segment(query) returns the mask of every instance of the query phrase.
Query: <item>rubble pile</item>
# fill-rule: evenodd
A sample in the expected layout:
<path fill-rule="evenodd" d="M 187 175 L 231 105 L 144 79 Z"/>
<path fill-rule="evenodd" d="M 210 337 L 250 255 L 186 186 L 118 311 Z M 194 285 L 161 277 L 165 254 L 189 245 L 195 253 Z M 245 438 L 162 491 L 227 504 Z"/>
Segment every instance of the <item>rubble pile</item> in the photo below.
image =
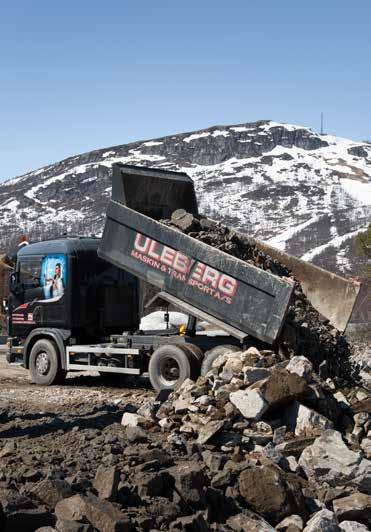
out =
<path fill-rule="evenodd" d="M 294 279 L 295 283 L 293 296 L 281 335 L 279 348 L 288 356 L 303 355 L 310 359 L 322 376 L 332 376 L 340 385 L 347 383 L 351 385 L 359 382 L 359 366 L 351 361 L 351 347 L 343 334 L 335 328 L 322 316 L 313 307 L 303 292 L 300 283 Z M 278 261 L 268 255 L 260 249 L 246 237 L 212 220 L 201 217 L 197 218 L 184 210 L 180 209 L 173 213 L 170 220 L 163 220 L 164 223 L 178 229 L 192 237 L 259 268 L 270 272 L 280 277 L 294 277 L 289 269 Z"/>
<path fill-rule="evenodd" d="M 154 399 L 145 394 L 143 402 L 118 403 L 90 412 L 87 404 L 80 408 L 79 414 L 65 413 L 41 426 L 42 435 L 22 429 L 26 416 L 15 418 L 12 427 L 0 432 L 3 445 L 0 449 L 0 494 L 2 530 L 36 530 L 40 532 L 101 531 L 168 531 L 268 532 L 367 531 L 371 525 L 371 423 L 369 395 L 360 388 L 339 391 L 331 380 L 324 381 L 316 374 L 312 363 L 304 356 L 295 356 L 289 361 L 280 354 L 251 347 L 243 352 L 226 352 L 215 359 L 209 372 L 195 381 L 187 380 L 174 392 L 163 391 Z M 1 425 L 6 428 L 12 412 L 0 413 Z M 16 434 L 19 438 L 3 443 L 11 434 Z M 35 421 L 45 413 L 33 415 Z"/>

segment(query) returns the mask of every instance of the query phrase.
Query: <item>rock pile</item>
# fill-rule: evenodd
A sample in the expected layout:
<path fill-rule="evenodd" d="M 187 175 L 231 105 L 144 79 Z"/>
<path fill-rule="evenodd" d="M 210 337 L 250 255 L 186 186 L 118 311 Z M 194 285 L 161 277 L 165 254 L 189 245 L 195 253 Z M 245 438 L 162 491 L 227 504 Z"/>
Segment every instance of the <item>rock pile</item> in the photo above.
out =
<path fill-rule="evenodd" d="M 161 392 L 156 400 L 136 404 L 112 405 L 106 416 L 101 412 L 78 417 L 79 423 L 69 422 L 69 431 L 64 434 L 62 420 L 55 424 L 57 432 L 41 445 L 34 434 L 19 453 L 22 440 L 17 443 L 11 440 L 0 449 L 0 494 L 2 530 L 51 532 L 152 530 L 240 532 L 281 531 L 287 532 L 348 531 L 368 531 L 371 524 L 371 429 L 370 400 L 354 389 L 351 393 L 336 391 L 331 381 L 324 382 L 316 373 L 310 361 L 301 355 L 288 361 L 280 354 L 250 348 L 246 351 L 224 353 L 214 360 L 211 370 L 195 382 L 187 379 L 176 392 Z M 43 432 L 52 432 L 52 426 L 47 426 Z M 50 451 L 50 440 L 57 446 Z M 19 418 L 15 426 L 22 427 Z"/>
<path fill-rule="evenodd" d="M 298 355 L 304 355 L 315 365 L 316 371 L 320 370 L 322 375 L 330 376 L 336 380 L 338 384 L 353 384 L 359 382 L 359 369 L 357 365 L 351 362 L 351 347 L 342 333 L 336 329 L 322 316 L 313 307 L 303 292 L 299 282 L 295 279 L 295 286 L 292 300 L 289 307 L 283 330 L 280 339 L 280 349 L 284 351 L 287 356 Z M 173 213 L 170 220 L 163 220 L 164 223 L 178 229 L 192 237 L 259 268 L 270 272 L 280 277 L 294 277 L 287 267 L 268 255 L 260 249 L 246 237 L 218 223 L 206 218 L 197 218 L 184 210 L 180 209 Z"/>

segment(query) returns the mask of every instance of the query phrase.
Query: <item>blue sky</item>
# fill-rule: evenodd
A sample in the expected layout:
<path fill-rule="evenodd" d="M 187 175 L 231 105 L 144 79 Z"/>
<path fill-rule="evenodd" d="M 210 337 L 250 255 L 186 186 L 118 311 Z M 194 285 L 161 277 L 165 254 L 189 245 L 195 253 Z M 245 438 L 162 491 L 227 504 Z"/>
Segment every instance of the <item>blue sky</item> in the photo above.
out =
<path fill-rule="evenodd" d="M 0 181 L 72 155 L 97 148 L 222 124 L 229 124 L 264 119 L 300 124 L 319 130 L 321 110 L 325 113 L 325 127 L 327 132 L 359 140 L 371 138 L 371 0 L 313 0 L 309 2 L 294 0 L 112 0 L 100 1 L 0 0 Z"/>

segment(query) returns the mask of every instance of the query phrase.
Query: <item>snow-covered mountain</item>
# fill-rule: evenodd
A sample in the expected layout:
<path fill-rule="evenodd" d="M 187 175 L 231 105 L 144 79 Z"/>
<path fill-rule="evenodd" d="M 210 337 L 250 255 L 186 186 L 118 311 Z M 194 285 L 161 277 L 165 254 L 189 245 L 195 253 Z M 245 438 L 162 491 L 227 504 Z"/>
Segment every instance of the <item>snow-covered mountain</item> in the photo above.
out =
<path fill-rule="evenodd" d="M 261 239 L 267 240 L 290 253 L 302 257 L 333 271 L 347 274 L 358 273 L 359 259 L 353 256 L 352 247 L 355 235 L 366 228 L 371 219 L 371 145 L 315 133 L 308 128 L 266 121 L 238 125 L 213 127 L 203 130 L 107 148 L 75 156 L 0 184 L 0 248 L 14 235 L 23 232 L 36 236 L 40 234 L 51 236 L 64 231 L 87 234 L 99 234 L 103 228 L 105 208 L 110 195 L 110 168 L 116 162 L 181 170 L 186 172 L 194 179 L 201 210 L 211 216 Z"/>

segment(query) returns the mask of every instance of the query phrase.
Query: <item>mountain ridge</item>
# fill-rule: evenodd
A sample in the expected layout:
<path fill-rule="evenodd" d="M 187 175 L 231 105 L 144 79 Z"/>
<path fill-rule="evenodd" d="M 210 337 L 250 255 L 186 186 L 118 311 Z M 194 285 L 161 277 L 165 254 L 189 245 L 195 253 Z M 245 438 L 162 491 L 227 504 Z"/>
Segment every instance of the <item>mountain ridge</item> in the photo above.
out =
<path fill-rule="evenodd" d="M 6 246 L 10 233 L 54 233 L 63 231 L 100 233 L 104 222 L 104 211 L 110 195 L 110 168 L 116 162 L 185 171 L 194 179 L 201 210 L 221 221 L 272 243 L 288 252 L 312 261 L 337 273 L 358 274 L 360 260 L 351 255 L 352 239 L 367 226 L 371 212 L 371 145 L 327 135 L 320 135 L 305 127 L 264 120 L 240 124 L 212 126 L 208 128 L 102 148 L 76 155 L 0 183 L 0 206 L 3 216 L 0 222 L 0 245 Z"/>

